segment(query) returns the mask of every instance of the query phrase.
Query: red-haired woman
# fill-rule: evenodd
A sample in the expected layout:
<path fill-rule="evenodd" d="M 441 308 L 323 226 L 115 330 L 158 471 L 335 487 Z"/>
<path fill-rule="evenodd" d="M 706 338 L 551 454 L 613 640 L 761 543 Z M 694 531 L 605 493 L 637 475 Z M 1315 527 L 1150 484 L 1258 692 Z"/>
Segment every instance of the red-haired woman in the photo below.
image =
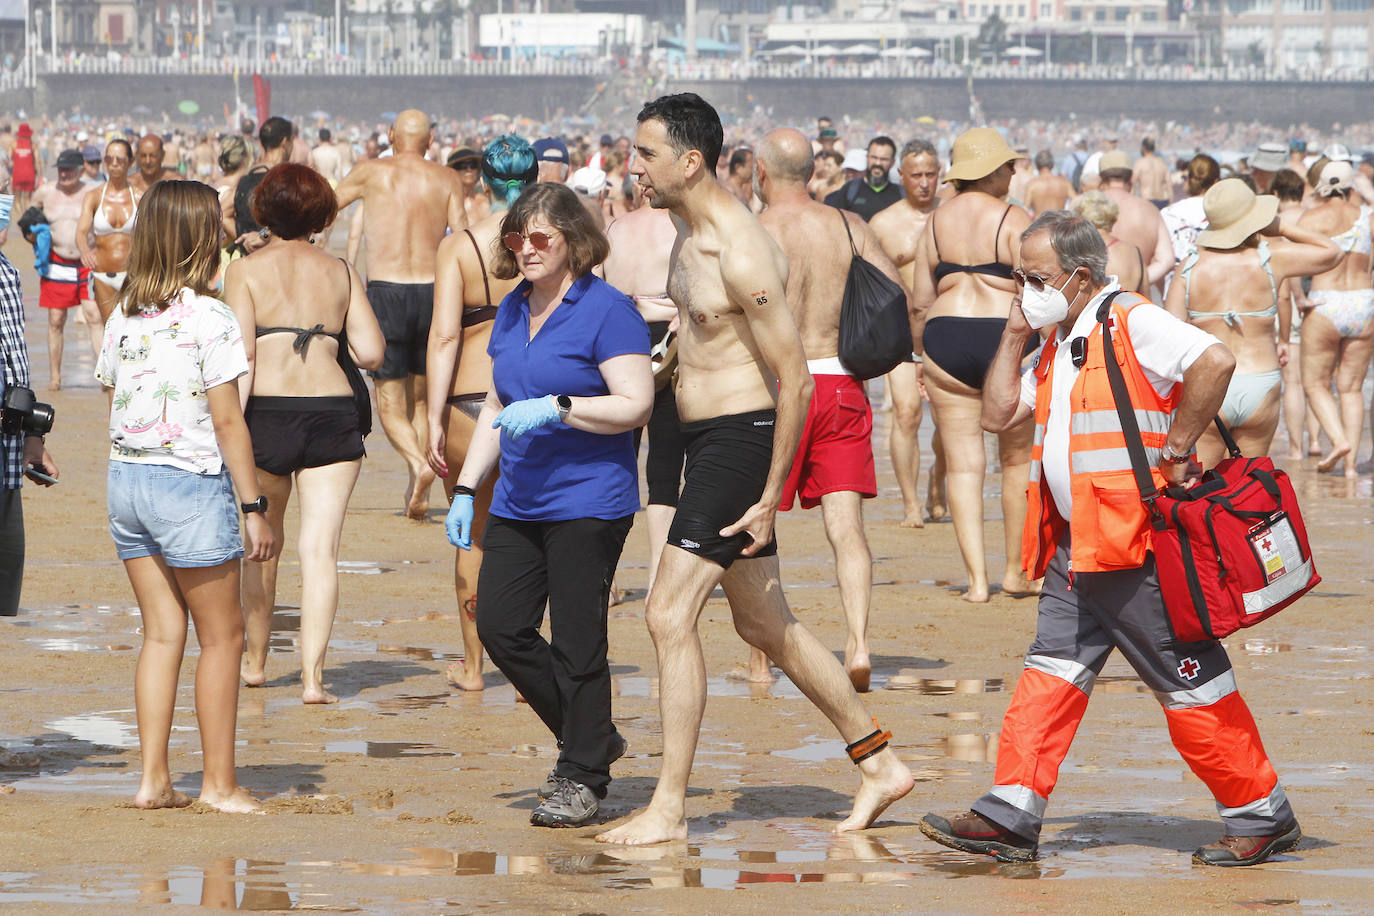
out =
<path fill-rule="evenodd" d="M 270 232 L 270 242 L 247 258 L 231 263 L 225 275 L 225 298 L 241 324 L 250 370 L 241 388 L 260 484 L 269 501 L 268 519 L 278 540 L 282 537 L 285 509 L 294 482 L 299 491 L 301 512 L 299 549 L 302 578 L 300 638 L 304 703 L 336 703 L 323 684 L 324 657 L 337 606 L 337 555 L 345 513 L 365 452 L 351 382 L 339 360 L 344 346 L 359 367 L 374 369 L 381 365 L 385 342 L 358 275 L 342 260 L 322 252 L 310 240 L 336 217 L 336 197 L 326 181 L 309 167 L 288 163 L 276 166 L 266 174 L 252 196 L 253 218 Z M 247 686 L 263 685 L 276 589 L 277 559 L 247 564 L 244 575 L 245 651 L 241 674 Z"/>

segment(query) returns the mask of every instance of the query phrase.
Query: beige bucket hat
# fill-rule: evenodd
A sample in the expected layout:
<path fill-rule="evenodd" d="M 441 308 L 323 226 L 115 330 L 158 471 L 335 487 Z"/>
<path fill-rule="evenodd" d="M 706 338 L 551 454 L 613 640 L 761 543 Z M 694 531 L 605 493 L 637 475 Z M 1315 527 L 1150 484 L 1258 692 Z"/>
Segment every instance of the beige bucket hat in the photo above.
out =
<path fill-rule="evenodd" d="M 1010 147 L 1000 133 L 992 128 L 973 128 L 966 131 L 955 140 L 951 153 L 952 164 L 944 177 L 944 181 L 960 180 L 975 181 L 990 174 L 1004 164 L 1025 157 Z"/>
<path fill-rule="evenodd" d="M 1203 203 L 1209 227 L 1197 236 L 1197 246 L 1219 249 L 1231 249 L 1240 246 L 1252 235 L 1268 227 L 1276 216 L 1279 202 L 1273 195 L 1257 195 L 1241 179 L 1229 178 L 1218 182 L 1207 191 Z"/>

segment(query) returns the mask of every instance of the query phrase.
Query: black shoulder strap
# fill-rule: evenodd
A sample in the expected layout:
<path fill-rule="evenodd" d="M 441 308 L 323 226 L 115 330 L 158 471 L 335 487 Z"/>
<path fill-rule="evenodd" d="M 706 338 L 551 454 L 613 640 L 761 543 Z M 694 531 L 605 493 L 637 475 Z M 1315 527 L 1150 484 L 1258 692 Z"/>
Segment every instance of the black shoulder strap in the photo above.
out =
<path fill-rule="evenodd" d="M 938 247 L 938 238 L 936 234 L 934 221 L 936 212 L 932 211 L 929 218 L 930 233 L 932 240 L 932 244 L 936 255 L 937 263 L 943 260 Z"/>
<path fill-rule="evenodd" d="M 479 262 L 479 268 L 482 273 L 486 306 L 492 306 L 491 296 L 488 275 L 485 267 L 485 263 L 479 246 L 473 234 L 470 229 L 464 228 L 462 231 L 467 235 L 474 249 L 474 251 Z"/>
<path fill-rule="evenodd" d="M 841 219 L 847 234 L 853 258 L 859 258 L 859 254 L 855 245 L 847 218 L 844 211 L 840 210 Z"/>
<path fill-rule="evenodd" d="M 1118 290 L 1106 297 L 1100 306 L 1096 316 L 1102 331 L 1105 362 L 1109 380 L 1131 462 L 1133 474 L 1142 499 L 1150 510 L 1152 518 L 1160 517 L 1154 506 L 1154 500 L 1159 494 L 1150 472 L 1150 464 L 1145 452 L 1135 412 L 1123 374 L 1116 357 L 1111 331 L 1111 308 L 1113 301 L 1124 291 Z"/>
<path fill-rule="evenodd" d="M 1000 232 L 1005 222 L 1005 219 L 1012 209 L 1012 205 L 1008 205 L 1000 220 L 994 236 L 994 256 L 993 263 L 1000 263 L 999 255 L 1000 251 Z"/>

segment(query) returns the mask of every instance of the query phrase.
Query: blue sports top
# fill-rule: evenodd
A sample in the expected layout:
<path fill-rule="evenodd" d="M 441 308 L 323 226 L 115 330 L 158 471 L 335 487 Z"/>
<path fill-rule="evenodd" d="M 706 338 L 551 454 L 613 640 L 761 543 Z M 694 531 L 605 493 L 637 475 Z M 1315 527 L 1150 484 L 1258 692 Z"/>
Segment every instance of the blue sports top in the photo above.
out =
<path fill-rule="evenodd" d="M 502 300 L 494 320 L 488 351 L 492 358 L 494 387 L 502 404 L 549 395 L 593 397 L 610 394 L 599 368 L 608 359 L 628 354 L 650 354 L 650 334 L 646 323 L 628 297 L 592 274 L 577 279 L 531 341 L 529 334 L 529 281 L 523 281 Z M 514 440 L 502 433 L 499 477 L 490 512 L 505 518 L 528 521 L 561 521 L 579 518 L 618 519 L 640 509 L 632 432 L 606 435 L 582 431 L 556 421 Z"/>

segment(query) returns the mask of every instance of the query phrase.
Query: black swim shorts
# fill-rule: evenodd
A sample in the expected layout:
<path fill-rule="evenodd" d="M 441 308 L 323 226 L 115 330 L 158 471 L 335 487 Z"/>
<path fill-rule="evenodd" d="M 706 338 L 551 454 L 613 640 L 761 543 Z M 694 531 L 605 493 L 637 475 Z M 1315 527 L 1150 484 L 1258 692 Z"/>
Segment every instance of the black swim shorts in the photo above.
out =
<path fill-rule="evenodd" d="M 317 467 L 359 459 L 366 454 L 359 428 L 357 406 L 351 396 L 321 397 L 253 397 L 248 399 L 245 417 L 252 441 L 256 466 L 269 474 L 287 476 L 300 469 Z"/>
<path fill-rule="evenodd" d="M 371 373 L 374 378 L 380 380 L 402 379 L 410 375 L 426 375 L 426 353 L 433 309 L 433 283 L 396 283 L 385 281 L 369 281 L 366 288 L 368 298 L 386 341 L 384 360 L 381 368 Z"/>
<path fill-rule="evenodd" d="M 718 531 L 738 521 L 762 496 L 771 461 L 776 412 L 770 409 L 680 424 L 686 447 L 685 480 L 666 542 L 728 568 L 740 555 L 740 551 L 750 544 L 749 536 L 743 532 L 725 539 Z M 776 555 L 776 537 L 753 556 L 759 557 Z"/>

